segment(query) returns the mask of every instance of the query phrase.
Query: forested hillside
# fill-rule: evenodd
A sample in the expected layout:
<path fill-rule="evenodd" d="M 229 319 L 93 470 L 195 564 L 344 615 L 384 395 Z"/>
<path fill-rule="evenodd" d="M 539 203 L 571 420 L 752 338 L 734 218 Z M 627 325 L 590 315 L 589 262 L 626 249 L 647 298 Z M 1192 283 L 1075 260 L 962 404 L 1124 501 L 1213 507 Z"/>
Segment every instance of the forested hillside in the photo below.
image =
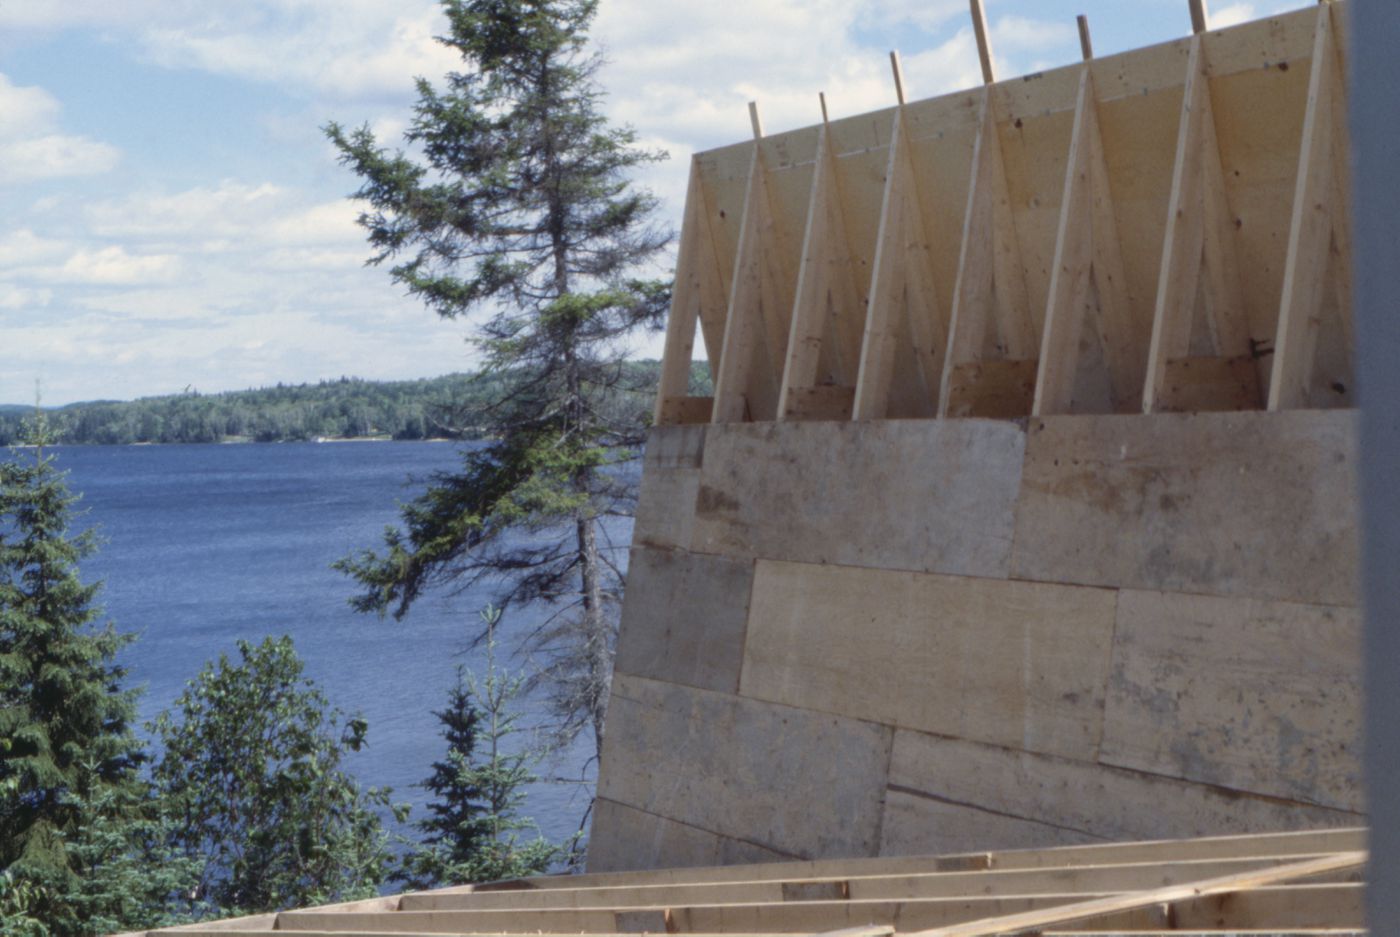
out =
<path fill-rule="evenodd" d="M 378 437 L 409 440 L 440 437 L 473 439 L 479 435 L 481 403 L 499 397 L 502 376 L 454 374 L 441 377 L 409 381 L 379 382 L 344 377 L 315 384 L 286 385 L 215 394 L 186 393 L 121 402 L 101 401 L 78 403 L 45 411 L 54 442 L 66 444 L 196 443 L 240 441 L 276 442 L 334 438 Z M 657 361 L 629 362 L 625 367 L 632 372 L 621 385 L 647 389 L 642 391 L 620 391 L 615 406 L 648 408 L 659 370 Z M 0 446 L 21 442 L 23 422 L 32 414 L 33 407 L 0 405 Z M 708 369 L 697 366 L 698 393 L 707 393 Z"/>

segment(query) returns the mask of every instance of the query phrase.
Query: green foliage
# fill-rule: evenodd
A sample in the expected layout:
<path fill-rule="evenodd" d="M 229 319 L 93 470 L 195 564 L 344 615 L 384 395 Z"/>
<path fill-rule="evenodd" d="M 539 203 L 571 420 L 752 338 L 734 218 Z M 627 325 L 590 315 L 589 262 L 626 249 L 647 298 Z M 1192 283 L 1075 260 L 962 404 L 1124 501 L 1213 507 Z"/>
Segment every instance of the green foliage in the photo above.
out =
<path fill-rule="evenodd" d="M 487 431 L 483 410 L 506 390 L 510 375 L 483 373 L 454 375 L 413 381 L 377 382 L 346 378 L 334 381 L 205 395 L 194 392 L 129 401 L 79 403 L 48 411 L 50 442 L 60 444 L 190 443 L 238 441 L 274 442 L 364 436 L 412 440 L 430 438 L 481 438 Z M 609 410 L 630 411 L 650 399 L 660 371 L 656 361 L 637 361 L 624 363 L 625 377 L 616 396 L 603 404 Z M 21 442 L 33 407 L 0 406 L 0 446 Z M 696 365 L 697 395 L 707 394 L 708 368 Z"/>
<path fill-rule="evenodd" d="M 495 631 L 500 617 L 500 610 L 489 607 L 481 613 L 486 626 L 487 671 L 483 679 L 460 670 L 446 709 L 437 713 L 448 747 L 445 759 L 433 765 L 433 773 L 423 785 L 435 795 L 428 808 L 430 816 L 414 824 L 422 834 L 420 844 L 406 854 L 397 877 L 413 888 L 423 889 L 466 882 L 481 882 L 539 874 L 565 853 L 568 845 L 552 845 L 539 835 L 522 841 L 520 834 L 537 829 L 532 821 L 519 815 L 525 799 L 525 786 L 538 780 L 531 769 L 536 757 L 528 746 L 521 748 L 506 741 L 522 731 L 514 705 L 524 685 L 524 677 L 497 668 Z"/>
<path fill-rule="evenodd" d="M 366 724 L 330 708 L 322 692 L 307 678 L 289 636 L 254 644 L 239 641 L 237 662 L 225 655 L 206 666 L 176 702 L 177 715 L 163 712 L 151 726 L 164 749 L 153 773 L 176 848 L 199 866 L 198 884 L 189 903 L 190 912 L 250 913 L 373 896 L 386 875 L 390 861 L 386 838 L 373 807 L 388 805 L 386 790 L 363 791 L 340 767 L 344 754 L 365 745 Z"/>
<path fill-rule="evenodd" d="M 82 584 L 77 563 L 94 549 L 93 533 L 68 534 L 74 501 L 61 475 L 41 450 L 0 463 L 0 869 L 5 870 L 0 899 L 8 908 L 5 927 L 26 933 L 39 933 L 25 920 L 33 918 L 55 935 L 88 933 L 99 927 L 126 928 L 159 919 L 142 901 L 131 902 L 121 888 L 112 888 L 120 867 L 144 851 L 142 823 L 151 808 L 146 787 L 137 774 L 143 756 L 129 726 L 134 715 L 134 692 L 120 689 L 124 671 L 113 660 L 130 638 L 97 623 L 96 586 Z M 35 443 L 45 443 L 43 418 L 32 424 Z M 157 904 L 163 896 L 146 893 Z"/>
<path fill-rule="evenodd" d="M 670 236 L 650 221 L 656 200 L 629 185 L 628 174 L 661 155 L 638 150 L 632 129 L 612 126 L 600 110 L 601 92 L 593 79 L 601 60 L 585 52 L 586 33 L 596 11 L 595 0 L 443 0 L 450 31 L 440 40 L 461 55 L 463 64 L 437 87 L 422 79 L 405 142 L 422 158 L 382 148 L 367 126 L 352 131 L 330 123 L 325 132 L 363 184 L 353 196 L 369 206 L 360 216 L 377 263 L 391 261 L 390 276 L 443 318 L 485 314 L 474 334 L 488 373 L 503 380 L 502 390 L 481 412 L 490 447 L 464 454 L 462 470 L 436 478 L 434 486 L 402 510 L 403 530 L 389 530 L 382 550 L 345 559 L 340 567 L 364 585 L 356 607 L 402 616 L 427 586 L 460 578 L 501 583 L 500 603 L 545 601 L 559 607 L 549 626 L 535 633 L 527 651 L 544 665 L 539 679 L 549 687 L 562 736 L 590 727 L 599 746 L 610 679 L 621 577 L 600 518 L 629 512 L 636 493 L 614 466 L 633 457 L 647 427 L 654 370 L 643 384 L 622 359 L 627 336 L 638 328 L 659 325 L 670 298 L 668 282 L 642 279 Z M 539 533 L 506 543 L 505 531 Z"/>

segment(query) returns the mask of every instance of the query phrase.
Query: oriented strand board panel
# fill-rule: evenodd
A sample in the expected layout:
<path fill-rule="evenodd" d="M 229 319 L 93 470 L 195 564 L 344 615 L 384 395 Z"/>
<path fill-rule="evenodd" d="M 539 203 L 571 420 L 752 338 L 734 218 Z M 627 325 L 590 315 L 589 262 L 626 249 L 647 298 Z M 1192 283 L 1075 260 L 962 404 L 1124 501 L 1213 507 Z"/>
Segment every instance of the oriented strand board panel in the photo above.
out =
<path fill-rule="evenodd" d="M 733 425 L 713 434 L 706 444 L 691 549 L 701 552 L 1005 578 L 1009 566 L 1013 508 L 1020 482 L 1025 433 L 1018 423 L 968 420 Z"/>
<path fill-rule="evenodd" d="M 927 853 L 933 843 L 940 850 L 971 852 L 1001 849 L 1038 848 L 1099 842 L 1098 838 L 1079 831 L 954 802 L 939 800 L 892 788 L 887 794 L 882 832 L 881 855 L 915 855 Z"/>
<path fill-rule="evenodd" d="M 664 548 L 689 546 L 694 515 L 693 508 L 698 490 L 706 429 L 704 425 L 653 427 L 646 443 L 633 537 L 636 544 Z"/>
<path fill-rule="evenodd" d="M 874 855 L 878 847 L 880 814 L 892 729 L 874 724 L 619 674 L 614 678 L 597 796 L 780 852 L 801 857 Z"/>
<path fill-rule="evenodd" d="M 1292 411 L 1149 416 L 1053 417 L 1031 421 L 1017 515 L 1012 577 L 1042 581 L 1278 599 L 1329 605 L 1357 604 L 1356 427 L 1352 411 Z"/>
<path fill-rule="evenodd" d="M 950 802 L 1108 840 L 1126 840 L 1353 826 L 1364 822 L 1359 814 L 1247 794 L 1132 771 L 940 737 L 904 730 L 896 731 L 889 777 L 890 789 L 925 795 L 933 802 Z M 940 846 L 934 829 L 927 842 L 935 852 Z M 944 808 L 931 806 L 936 818 Z"/>
<path fill-rule="evenodd" d="M 1114 628 L 1116 592 L 1100 589 L 760 560 L 757 564 L 740 692 L 745 696 L 907 728 L 1091 761 L 1098 752 Z"/>
<path fill-rule="evenodd" d="M 588 843 L 588 862 L 591 873 L 648 868 L 676 868 L 776 861 L 790 857 L 758 845 L 727 837 L 633 808 L 600 797 L 595 801 L 593 811 L 593 834 Z"/>
<path fill-rule="evenodd" d="M 619 672 L 729 693 L 738 691 L 753 570 L 752 560 L 640 548 L 632 550 L 629 566 L 629 586 L 621 620 L 615 668 Z"/>
<path fill-rule="evenodd" d="M 1362 811 L 1361 752 L 1361 616 L 1359 610 L 1200 596 L 1124 591 L 1120 597 L 1102 757 L 1104 763 L 1355 811 Z"/>

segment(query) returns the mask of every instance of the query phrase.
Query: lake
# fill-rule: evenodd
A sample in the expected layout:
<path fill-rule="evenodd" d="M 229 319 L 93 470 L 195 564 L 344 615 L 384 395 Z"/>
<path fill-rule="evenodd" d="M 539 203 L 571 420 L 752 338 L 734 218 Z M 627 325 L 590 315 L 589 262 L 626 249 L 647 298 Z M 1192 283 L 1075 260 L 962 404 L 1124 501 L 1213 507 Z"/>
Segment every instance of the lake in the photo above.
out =
<path fill-rule="evenodd" d="M 484 651 L 465 652 L 479 625 L 478 611 L 492 596 L 487 585 L 456 595 L 426 595 L 402 621 L 356 613 L 347 605 L 356 583 L 329 566 L 352 551 L 378 547 L 384 528 L 397 520 L 397 505 L 422 490 L 427 475 L 458 465 L 456 444 L 419 442 L 282 444 L 54 447 L 58 467 L 69 472 L 68 486 L 81 496 L 79 525 L 98 527 L 104 543 L 81 567 L 84 581 L 105 580 L 100 602 L 119 630 L 139 635 L 121 658 L 130 671 L 128 685 L 145 685 L 139 711 L 142 724 L 168 707 L 207 661 L 235 650 L 236 639 L 291 634 L 309 676 L 318 682 L 334 706 L 364 715 L 369 722 L 368 749 L 348 756 L 344 765 L 365 785 L 392 786 L 395 801 L 412 803 L 414 817 L 422 817 L 426 793 L 417 787 L 445 751 L 433 710 L 443 707 L 459 666 L 484 667 Z M 589 785 L 540 782 L 529 789 L 525 810 L 551 839 L 562 839 L 575 831 L 592 793 L 591 737 L 538 769 L 543 776 L 579 778 L 588 767 Z M 504 646 L 540 616 L 512 610 L 500 626 Z M 630 541 L 630 526 L 612 530 L 619 543 Z M 523 708 L 537 721 L 540 707 L 528 701 Z"/>

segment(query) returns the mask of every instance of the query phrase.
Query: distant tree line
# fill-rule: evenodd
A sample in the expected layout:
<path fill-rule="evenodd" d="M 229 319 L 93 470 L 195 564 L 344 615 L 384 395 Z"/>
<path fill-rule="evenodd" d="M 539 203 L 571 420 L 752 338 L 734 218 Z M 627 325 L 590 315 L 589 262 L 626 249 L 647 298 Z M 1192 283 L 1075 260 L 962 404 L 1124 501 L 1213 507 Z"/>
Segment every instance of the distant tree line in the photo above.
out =
<path fill-rule="evenodd" d="M 490 401 L 498 400 L 513 376 L 499 372 L 482 372 L 408 381 L 372 381 L 348 377 L 311 384 L 286 385 L 206 395 L 192 389 L 180 394 L 144 398 L 128 402 L 104 401 L 77 403 L 46 411 L 53 442 L 61 444 L 208 443 L 237 441 L 278 442 L 336 438 L 376 437 L 409 440 L 433 438 L 482 439 L 491 423 L 484 412 Z M 622 363 L 626 378 L 608 406 L 623 409 L 648 408 L 659 373 L 659 363 L 650 360 Z M 0 447 L 20 442 L 23 423 L 34 408 L 13 405 L 0 408 Z M 709 370 L 699 365 L 696 378 L 707 387 Z"/>

